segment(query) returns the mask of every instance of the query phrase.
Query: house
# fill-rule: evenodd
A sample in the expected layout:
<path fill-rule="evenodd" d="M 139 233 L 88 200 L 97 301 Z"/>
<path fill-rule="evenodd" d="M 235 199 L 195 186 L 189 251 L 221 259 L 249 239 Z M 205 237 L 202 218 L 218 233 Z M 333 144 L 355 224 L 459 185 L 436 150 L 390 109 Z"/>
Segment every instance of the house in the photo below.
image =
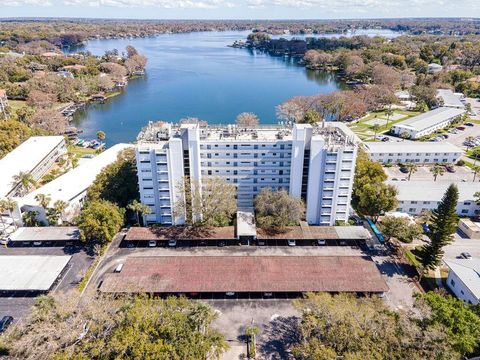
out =
<path fill-rule="evenodd" d="M 61 70 L 56 73 L 56 74 L 61 77 L 65 78 L 69 78 L 73 79 L 74 77 L 74 75 L 69 71 L 65 70 Z"/>
<path fill-rule="evenodd" d="M 432 64 L 428 64 L 428 73 L 433 74 L 441 72 L 443 70 L 443 66 L 435 63 L 430 63 Z"/>
<path fill-rule="evenodd" d="M 460 259 L 446 260 L 444 261 L 449 269 L 447 280 L 447 285 L 456 296 L 458 298 L 462 300 L 466 303 L 475 305 L 480 303 L 480 259 L 472 258 L 474 259 Z"/>
<path fill-rule="evenodd" d="M 450 125 L 452 122 L 465 113 L 465 109 L 446 107 L 440 107 L 419 115 L 397 123 L 392 126 L 390 132 L 395 135 L 412 139 L 417 139 L 421 137 L 429 135 Z"/>
<path fill-rule="evenodd" d="M 458 227 L 460 231 L 464 234 L 470 239 L 480 239 L 480 224 L 479 222 L 475 222 L 467 218 L 463 218 L 459 220 Z"/>
<path fill-rule="evenodd" d="M 420 165 L 437 163 L 452 164 L 456 163 L 463 154 L 463 150 L 448 142 L 417 142 L 405 140 L 400 142 L 365 142 L 364 147 L 367 153 L 372 160 L 385 164 L 392 163 L 400 163 L 411 162 Z"/>

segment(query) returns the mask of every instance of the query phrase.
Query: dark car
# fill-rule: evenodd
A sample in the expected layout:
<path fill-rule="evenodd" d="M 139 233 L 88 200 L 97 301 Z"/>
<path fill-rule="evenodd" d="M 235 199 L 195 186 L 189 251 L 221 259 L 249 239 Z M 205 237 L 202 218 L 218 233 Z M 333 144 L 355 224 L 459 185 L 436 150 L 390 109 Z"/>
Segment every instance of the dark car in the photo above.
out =
<path fill-rule="evenodd" d="M 4 316 L 0 321 L 0 333 L 2 333 L 7 330 L 7 329 L 13 321 L 15 319 L 11 316 Z"/>
<path fill-rule="evenodd" d="M 462 130 L 465 130 L 465 127 L 463 126 L 459 126 L 457 127 L 456 128 L 456 129 L 464 131 Z"/>
<path fill-rule="evenodd" d="M 464 124 L 464 125 L 471 127 L 475 126 L 474 125 L 474 124 L 469 122 Z"/>
<path fill-rule="evenodd" d="M 459 255 L 463 258 L 466 259 L 471 259 L 472 257 L 473 256 L 469 253 L 467 252 L 463 252 Z"/>
<path fill-rule="evenodd" d="M 400 167 L 400 171 L 403 173 L 409 173 L 409 169 L 406 167 Z"/>
<path fill-rule="evenodd" d="M 447 171 L 447 172 L 451 173 L 455 173 L 456 171 L 454 166 L 452 165 L 446 165 L 445 168 Z"/>

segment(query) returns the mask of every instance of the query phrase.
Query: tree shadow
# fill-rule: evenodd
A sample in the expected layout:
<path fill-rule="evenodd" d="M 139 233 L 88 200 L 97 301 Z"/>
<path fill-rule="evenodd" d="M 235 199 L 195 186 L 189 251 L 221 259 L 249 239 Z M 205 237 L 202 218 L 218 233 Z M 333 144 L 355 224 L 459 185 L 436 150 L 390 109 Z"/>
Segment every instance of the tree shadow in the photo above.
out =
<path fill-rule="evenodd" d="M 265 327 L 260 335 L 259 342 L 259 350 L 265 359 L 277 360 L 289 358 L 289 353 L 288 351 L 292 346 L 300 341 L 299 335 L 300 333 L 299 328 L 298 317 L 292 316 L 288 317 L 278 317 L 271 321 Z"/>

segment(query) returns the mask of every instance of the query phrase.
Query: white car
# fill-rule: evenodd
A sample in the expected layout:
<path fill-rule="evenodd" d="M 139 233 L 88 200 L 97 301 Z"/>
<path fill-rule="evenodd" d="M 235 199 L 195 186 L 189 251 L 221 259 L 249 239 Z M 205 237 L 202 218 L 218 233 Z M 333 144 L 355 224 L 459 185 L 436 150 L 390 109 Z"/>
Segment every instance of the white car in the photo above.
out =
<path fill-rule="evenodd" d="M 157 246 L 157 242 L 155 240 L 151 240 L 148 242 L 148 246 L 151 247 L 155 247 Z"/>
<path fill-rule="evenodd" d="M 171 247 L 176 247 L 177 243 L 177 241 L 173 239 L 170 239 L 168 242 L 168 246 Z"/>
<path fill-rule="evenodd" d="M 296 246 L 296 241 L 294 240 L 289 239 L 288 242 L 288 246 Z"/>
<path fill-rule="evenodd" d="M 324 239 L 318 239 L 317 242 L 318 245 L 326 245 L 326 240 Z"/>

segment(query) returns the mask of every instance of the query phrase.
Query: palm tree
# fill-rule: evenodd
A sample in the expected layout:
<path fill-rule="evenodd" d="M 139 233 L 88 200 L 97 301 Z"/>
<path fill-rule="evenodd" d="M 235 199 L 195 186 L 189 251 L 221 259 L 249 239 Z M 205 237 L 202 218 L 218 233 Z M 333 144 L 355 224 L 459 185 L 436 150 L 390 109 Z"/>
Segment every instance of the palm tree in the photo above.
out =
<path fill-rule="evenodd" d="M 132 211 L 135 212 L 137 224 L 140 225 L 140 215 L 147 215 L 151 213 L 150 207 L 137 201 L 138 200 L 134 200 L 129 204 L 128 203 L 127 208 Z"/>
<path fill-rule="evenodd" d="M 49 195 L 38 193 L 40 194 L 35 195 L 35 200 L 46 210 L 49 205 L 51 198 Z"/>
<path fill-rule="evenodd" d="M 0 199 L 0 219 L 2 226 L 2 232 L 0 232 L 1 235 L 5 229 L 5 223 L 3 215 L 3 213 L 7 210 L 6 199 Z"/>
<path fill-rule="evenodd" d="M 417 171 L 418 169 L 418 165 L 412 162 L 409 162 L 405 164 L 405 167 L 409 169 L 408 178 L 409 182 L 410 181 L 411 175 Z"/>
<path fill-rule="evenodd" d="M 9 212 L 9 215 L 11 219 L 15 229 L 17 228 L 17 224 L 13 216 L 13 212 L 17 206 L 18 205 L 16 201 L 12 199 L 8 198 L 6 199 L 5 200 L 6 210 L 10 211 Z"/>
<path fill-rule="evenodd" d="M 28 211 L 23 214 L 23 221 L 27 227 L 34 227 L 38 226 L 38 223 L 37 218 L 38 212 L 36 211 Z"/>
<path fill-rule="evenodd" d="M 434 177 L 434 181 L 436 181 L 438 176 L 443 176 L 445 172 L 445 167 L 440 164 L 436 163 L 438 164 L 433 165 L 430 169 Z"/>
<path fill-rule="evenodd" d="M 390 104 L 388 109 L 384 111 L 387 116 L 387 121 L 386 126 L 388 130 L 389 120 L 390 122 L 390 116 L 393 115 L 394 112 L 392 108 L 391 109 L 392 105 L 393 104 Z"/>
<path fill-rule="evenodd" d="M 36 182 L 31 173 L 25 172 L 19 172 L 18 174 L 13 176 L 13 185 L 15 186 L 20 185 L 22 190 L 24 190 L 20 192 L 24 193 L 27 193 L 30 189 L 31 187 L 35 187 L 37 183 Z"/>
<path fill-rule="evenodd" d="M 62 200 L 58 200 L 54 202 L 53 207 L 54 209 L 60 217 L 60 219 L 62 222 L 63 224 L 64 218 L 63 219 L 65 210 L 68 208 L 68 203 Z"/>
<path fill-rule="evenodd" d="M 378 132 L 379 128 L 380 130 L 380 125 L 378 124 L 374 124 L 371 128 L 374 132 L 374 141 L 376 140 L 376 136 Z"/>
<path fill-rule="evenodd" d="M 471 156 L 474 158 L 474 166 L 475 166 L 478 159 L 480 159 L 480 148 L 475 148 L 477 149 L 474 149 Z"/>
<path fill-rule="evenodd" d="M 478 165 L 472 167 L 472 171 L 474 175 L 473 180 L 474 183 L 476 179 L 476 177 L 479 173 L 480 175 L 480 166 Z"/>

